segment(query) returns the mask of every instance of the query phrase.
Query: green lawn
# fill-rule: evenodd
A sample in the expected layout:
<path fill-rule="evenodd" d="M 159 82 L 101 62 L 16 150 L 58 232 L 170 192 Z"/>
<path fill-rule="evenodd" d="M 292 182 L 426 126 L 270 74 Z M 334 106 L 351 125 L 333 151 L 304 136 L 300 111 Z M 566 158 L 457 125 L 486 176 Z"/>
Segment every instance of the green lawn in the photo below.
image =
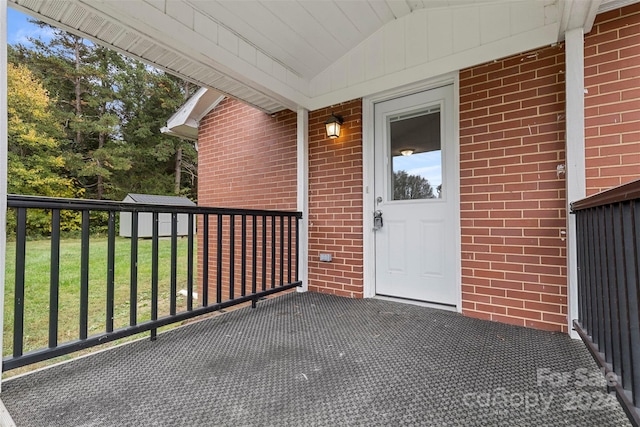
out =
<path fill-rule="evenodd" d="M 48 346 L 49 308 L 50 240 L 36 240 L 26 242 L 25 314 L 24 319 L 24 352 Z M 58 339 L 59 343 L 78 339 L 79 329 L 80 265 L 80 239 L 61 240 L 60 251 L 60 277 Z M 92 237 L 90 241 L 89 274 L 89 335 L 105 332 L 107 259 L 107 239 Z M 128 325 L 129 319 L 130 249 L 130 239 L 116 238 L 114 328 Z M 151 239 L 140 239 L 138 253 L 138 322 L 150 319 L 151 305 Z M 15 242 L 7 243 L 3 355 L 12 354 L 13 340 L 15 260 Z M 159 317 L 169 314 L 170 288 L 170 239 L 159 240 Z M 186 289 L 187 277 L 187 238 L 178 240 L 177 290 Z M 186 309 L 186 298 L 178 296 L 178 311 Z"/>

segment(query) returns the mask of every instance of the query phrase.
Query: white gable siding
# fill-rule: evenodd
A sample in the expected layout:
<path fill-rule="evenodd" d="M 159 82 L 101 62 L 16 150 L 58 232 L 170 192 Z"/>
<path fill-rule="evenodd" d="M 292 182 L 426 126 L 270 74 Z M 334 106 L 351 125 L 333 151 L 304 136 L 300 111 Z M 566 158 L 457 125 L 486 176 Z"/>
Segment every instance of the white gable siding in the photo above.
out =
<path fill-rule="evenodd" d="M 426 9 L 418 10 L 388 23 L 343 57 L 311 80 L 309 91 L 311 102 L 310 108 L 314 109 L 411 83 L 487 61 L 556 42 L 560 23 L 558 4 L 540 1 L 497 5 L 488 4 L 442 9 Z"/>

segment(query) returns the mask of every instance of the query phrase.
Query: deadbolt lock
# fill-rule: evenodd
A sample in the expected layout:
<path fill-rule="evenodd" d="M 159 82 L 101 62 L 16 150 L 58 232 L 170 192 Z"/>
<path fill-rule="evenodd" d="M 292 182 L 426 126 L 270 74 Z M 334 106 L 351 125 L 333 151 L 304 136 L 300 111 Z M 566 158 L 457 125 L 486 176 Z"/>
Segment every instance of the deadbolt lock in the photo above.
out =
<path fill-rule="evenodd" d="M 377 230 L 381 229 L 383 225 L 383 221 L 382 212 L 381 210 L 377 210 L 375 211 L 374 212 L 374 222 L 373 227 L 374 231 Z"/>

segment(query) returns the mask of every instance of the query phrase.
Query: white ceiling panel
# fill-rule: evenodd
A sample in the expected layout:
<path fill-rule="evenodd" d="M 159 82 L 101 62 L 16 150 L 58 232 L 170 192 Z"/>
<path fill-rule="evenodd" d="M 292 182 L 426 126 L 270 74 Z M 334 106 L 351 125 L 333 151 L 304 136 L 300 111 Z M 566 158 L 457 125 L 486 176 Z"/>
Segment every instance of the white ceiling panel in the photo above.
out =
<path fill-rule="evenodd" d="M 290 54 L 289 49 L 285 49 L 279 44 L 274 41 L 275 37 L 268 33 L 265 34 L 251 24 L 253 20 L 261 21 L 260 17 L 254 17 L 251 12 L 245 14 L 240 12 L 240 16 L 223 6 L 221 2 L 206 0 L 187 0 L 189 4 L 216 23 L 221 26 L 228 29 L 249 43 L 255 46 L 266 55 L 287 65 L 301 75 L 305 75 L 312 73 L 312 69 L 302 58 L 298 58 Z M 247 8 L 250 12 L 252 8 Z"/>
<path fill-rule="evenodd" d="M 322 26 L 321 21 L 331 20 L 328 15 L 322 15 L 326 19 L 319 19 L 310 14 L 299 2 L 293 2 L 285 8 L 281 7 L 280 3 L 276 2 L 265 2 L 264 5 L 273 15 L 278 17 L 282 22 L 283 27 L 287 28 L 289 36 L 301 38 L 317 52 L 325 58 L 329 59 L 344 55 L 349 50 L 348 46 L 345 46 Z"/>
<path fill-rule="evenodd" d="M 337 96 L 318 98 L 324 90 L 348 90 L 349 96 L 366 96 L 368 91 L 384 89 L 379 83 L 369 87 L 369 81 L 394 81 L 391 76 L 421 63 L 411 56 L 440 58 L 448 55 L 450 50 L 474 49 L 488 43 L 496 43 L 513 35 L 513 27 L 531 26 L 536 28 L 549 23 L 539 22 L 545 5 L 563 6 L 568 0 L 240 0 L 8 0 L 10 4 L 38 18 L 203 85 L 241 99 L 268 112 L 341 102 Z M 479 28 L 481 36 L 471 41 L 451 33 L 454 26 Z M 604 0 L 612 4 L 627 3 L 634 0 Z M 487 4 L 497 13 L 479 13 L 477 8 L 487 11 Z M 598 6 L 603 0 L 580 0 Z M 460 15 L 466 23 L 450 21 Z M 494 34 L 486 30 L 487 26 L 496 27 Z M 353 85 L 369 88 L 353 90 Z M 407 19 L 421 13 L 420 19 Z"/>
<path fill-rule="evenodd" d="M 340 45 L 346 49 L 350 49 L 362 41 L 360 33 L 347 16 L 342 13 L 335 3 L 326 1 L 306 1 L 299 4 L 311 15 L 317 17 L 326 17 L 323 19 L 318 19 L 319 23 L 325 31 L 331 35 Z M 331 19 L 328 18 L 330 15 Z"/>

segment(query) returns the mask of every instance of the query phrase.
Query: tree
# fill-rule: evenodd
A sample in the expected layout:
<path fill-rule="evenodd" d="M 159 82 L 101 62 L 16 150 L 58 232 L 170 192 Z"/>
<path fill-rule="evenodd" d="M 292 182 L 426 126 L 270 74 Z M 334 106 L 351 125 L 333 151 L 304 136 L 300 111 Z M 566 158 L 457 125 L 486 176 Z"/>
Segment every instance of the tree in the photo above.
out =
<path fill-rule="evenodd" d="M 13 62 L 26 64 L 50 93 L 54 94 L 57 108 L 53 111 L 65 134 L 60 149 L 71 176 L 79 182 L 89 198 L 121 200 L 128 192 L 138 192 L 162 194 L 181 194 L 196 198 L 197 154 L 193 143 L 162 134 L 160 130 L 169 118 L 197 88 L 192 84 L 58 29 L 52 27 L 55 36 L 47 43 L 34 39 L 32 49 L 21 45 L 9 49 L 9 57 Z M 36 23 L 42 27 L 48 24 Z"/>
<path fill-rule="evenodd" d="M 435 198 L 433 188 L 430 184 L 427 179 L 417 175 L 411 175 L 403 170 L 394 173 L 394 200 L 423 199 Z"/>
<path fill-rule="evenodd" d="M 60 152 L 60 147 L 64 134 L 61 126 L 52 112 L 54 104 L 50 99 L 47 92 L 42 85 L 26 67 L 9 63 L 7 68 L 8 134 L 8 192 L 19 194 L 64 197 L 80 197 L 84 193 L 73 178 L 68 177 L 65 161 Z M 44 212 L 30 212 L 28 219 L 30 229 L 38 229 L 42 232 L 48 231 L 49 224 L 48 217 Z M 74 229 L 75 219 L 70 216 L 63 217 L 63 228 Z"/>
<path fill-rule="evenodd" d="M 66 133 L 67 143 L 62 147 L 68 164 L 74 175 L 84 188 L 89 197 L 101 199 L 105 196 L 105 185 L 114 170 L 126 169 L 130 167 L 125 147 L 114 139 L 118 131 L 118 116 L 113 110 L 116 90 L 113 77 L 122 61 L 120 55 L 103 47 L 94 45 L 82 38 L 52 27 L 54 36 L 47 44 L 37 39 L 32 39 L 34 47 L 30 49 L 18 45 L 18 57 L 31 68 L 34 73 L 40 76 L 48 89 L 56 95 L 57 105 L 56 114 Z M 49 25 L 38 21 L 37 25 L 47 26 Z"/>
<path fill-rule="evenodd" d="M 122 83 L 122 111 L 125 115 L 122 119 L 122 138 L 136 148 L 131 157 L 133 168 L 125 172 L 116 173 L 114 179 L 124 187 L 126 182 L 131 182 L 135 187 L 131 190 L 139 192 L 143 189 L 158 194 L 180 194 L 195 199 L 197 183 L 197 154 L 193 143 L 161 133 L 160 129 L 165 126 L 167 119 L 199 88 L 180 79 L 158 71 L 151 71 L 144 65 L 136 61 L 130 61 L 127 73 L 121 76 L 126 79 Z"/>

